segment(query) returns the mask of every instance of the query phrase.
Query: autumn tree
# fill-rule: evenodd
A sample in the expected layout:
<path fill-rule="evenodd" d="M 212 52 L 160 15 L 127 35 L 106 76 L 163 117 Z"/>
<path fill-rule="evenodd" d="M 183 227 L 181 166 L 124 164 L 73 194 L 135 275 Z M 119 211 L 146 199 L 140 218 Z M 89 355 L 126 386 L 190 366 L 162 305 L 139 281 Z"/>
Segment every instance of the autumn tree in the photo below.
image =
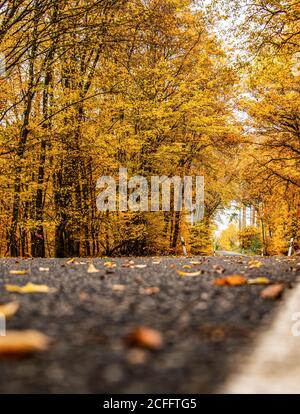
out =
<path fill-rule="evenodd" d="M 144 254 L 178 252 L 179 235 L 198 237 L 196 229 L 189 226 L 185 211 L 145 212 L 122 211 L 108 214 L 96 210 L 97 180 L 102 175 L 118 176 L 119 167 L 127 167 L 129 176 L 142 175 L 149 180 L 152 175 L 164 176 L 204 175 L 206 182 L 206 217 L 200 225 L 206 232 L 206 249 L 210 246 L 211 223 L 217 208 L 231 199 L 232 188 L 236 186 L 234 169 L 238 158 L 239 132 L 233 114 L 233 99 L 236 77 L 216 36 L 209 31 L 202 11 L 191 7 L 193 2 L 187 0 L 149 1 L 131 0 L 71 1 L 51 0 L 3 1 L 1 27 L 1 50 L 6 58 L 6 73 L 1 80 L 1 125 L 0 129 L 1 151 L 1 244 L 2 254 L 58 257 L 107 254 Z"/>

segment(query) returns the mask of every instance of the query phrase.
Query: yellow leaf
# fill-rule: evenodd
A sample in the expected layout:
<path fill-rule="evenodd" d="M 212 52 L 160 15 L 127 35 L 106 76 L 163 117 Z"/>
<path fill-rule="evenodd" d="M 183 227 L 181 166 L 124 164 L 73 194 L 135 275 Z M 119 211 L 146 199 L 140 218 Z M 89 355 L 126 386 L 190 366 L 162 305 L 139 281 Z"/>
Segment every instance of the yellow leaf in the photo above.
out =
<path fill-rule="evenodd" d="M 16 313 L 19 308 L 19 304 L 16 302 L 10 302 L 10 303 L 2 305 L 0 305 L 0 314 L 4 315 L 6 318 L 10 318 Z"/>
<path fill-rule="evenodd" d="M 65 264 L 69 265 L 74 263 L 75 259 L 76 258 L 72 258 L 68 260 Z"/>
<path fill-rule="evenodd" d="M 270 282 L 270 280 L 268 278 L 264 277 L 257 277 L 259 278 L 250 279 L 248 280 L 248 284 L 253 285 L 260 285 L 269 284 Z"/>
<path fill-rule="evenodd" d="M 186 272 L 179 270 L 177 270 L 177 274 L 182 277 L 191 276 L 192 276 L 192 277 L 201 275 L 201 271 L 191 272 Z"/>
<path fill-rule="evenodd" d="M 90 263 L 88 266 L 87 272 L 90 273 L 97 273 L 101 271 L 95 267 L 94 264 Z"/>
<path fill-rule="evenodd" d="M 116 264 L 112 262 L 105 262 L 104 265 L 105 267 L 110 268 L 115 268 L 116 266 Z"/>
<path fill-rule="evenodd" d="M 9 292 L 20 293 L 20 294 L 31 293 L 48 293 L 54 290 L 52 289 L 45 285 L 38 285 L 31 283 L 27 283 L 26 285 L 21 287 L 19 286 L 9 284 L 5 285 L 5 289 Z"/>
<path fill-rule="evenodd" d="M 66 262 L 64 263 L 67 265 L 72 265 L 70 264 L 78 265 L 83 264 L 74 258 L 72 258 L 70 259 Z"/>
<path fill-rule="evenodd" d="M 5 355 L 22 355 L 34 352 L 44 351 L 48 348 L 49 342 L 49 338 L 43 334 L 37 331 L 30 330 L 26 331 L 7 331 L 6 336 L 0 337 L 0 356 Z"/>
<path fill-rule="evenodd" d="M 18 270 L 10 270 L 10 272 L 9 273 L 13 275 L 25 275 L 29 273 L 29 270 L 24 269 L 20 269 Z"/>
<path fill-rule="evenodd" d="M 254 268 L 258 268 L 262 266 L 262 263 L 258 261 L 250 261 L 249 263 L 249 267 L 250 269 Z"/>

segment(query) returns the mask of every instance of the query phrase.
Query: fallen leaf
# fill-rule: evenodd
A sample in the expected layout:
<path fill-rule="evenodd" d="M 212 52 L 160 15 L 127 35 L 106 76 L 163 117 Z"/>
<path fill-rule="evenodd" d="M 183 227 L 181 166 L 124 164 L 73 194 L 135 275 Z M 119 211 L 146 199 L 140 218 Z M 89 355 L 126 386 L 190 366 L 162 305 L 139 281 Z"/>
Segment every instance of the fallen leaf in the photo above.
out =
<path fill-rule="evenodd" d="M 249 269 L 256 268 L 260 268 L 262 265 L 263 264 L 259 261 L 250 261 L 249 264 Z"/>
<path fill-rule="evenodd" d="M 161 263 L 160 261 L 154 261 L 151 263 L 157 265 Z"/>
<path fill-rule="evenodd" d="M 44 351 L 48 348 L 49 342 L 49 338 L 43 334 L 37 331 L 29 330 L 27 331 L 7 331 L 6 336 L 0 337 L 0 356 L 5 355 L 21 355 L 28 354 L 34 352 Z"/>
<path fill-rule="evenodd" d="M 77 258 L 72 258 L 70 259 L 66 262 L 64 263 L 67 265 L 72 265 L 70 264 L 79 265 L 83 263 L 81 262 L 80 262 L 77 260 L 75 259 Z"/>
<path fill-rule="evenodd" d="M 48 272 L 49 270 L 49 268 L 39 267 L 39 271 L 42 272 Z"/>
<path fill-rule="evenodd" d="M 191 272 L 186 272 L 179 270 L 177 270 L 177 274 L 182 277 L 190 276 L 192 277 L 201 275 L 202 272 L 201 271 Z"/>
<path fill-rule="evenodd" d="M 24 269 L 20 269 L 18 270 L 10 270 L 10 272 L 9 273 L 13 275 L 25 275 L 29 273 L 29 270 Z"/>
<path fill-rule="evenodd" d="M 89 297 L 87 293 L 83 292 L 80 292 L 79 296 L 79 300 L 82 301 L 88 300 Z"/>
<path fill-rule="evenodd" d="M 214 265 L 213 268 L 214 272 L 219 273 L 217 274 L 221 274 L 225 272 L 225 268 L 222 267 L 218 265 Z"/>
<path fill-rule="evenodd" d="M 140 291 L 141 294 L 152 295 L 156 294 L 160 292 L 160 288 L 156 287 L 150 287 L 148 288 L 141 288 Z"/>
<path fill-rule="evenodd" d="M 9 292 L 13 292 L 22 294 L 29 293 L 48 293 L 54 290 L 52 289 L 45 285 L 38 285 L 30 283 L 25 284 L 27 285 L 21 287 L 19 286 L 9 284 L 5 285 L 5 289 Z"/>
<path fill-rule="evenodd" d="M 160 332 L 151 328 L 141 326 L 132 331 L 125 339 L 126 344 L 131 347 L 137 347 L 149 349 L 154 350 L 160 349 L 163 345 L 163 340 L 162 336 Z"/>
<path fill-rule="evenodd" d="M 127 356 L 127 360 L 130 364 L 135 365 L 140 365 L 146 363 L 147 359 L 147 355 L 146 351 L 139 349 L 130 349 L 128 352 Z"/>
<path fill-rule="evenodd" d="M 185 269 L 190 269 L 193 267 L 190 265 L 183 265 L 182 268 Z"/>
<path fill-rule="evenodd" d="M 95 267 L 94 264 L 90 263 L 89 263 L 87 271 L 89 273 L 98 273 L 101 271 Z"/>
<path fill-rule="evenodd" d="M 12 317 L 17 311 L 19 308 L 19 304 L 16 302 L 10 302 L 10 303 L 2 305 L 0 305 L 0 314 L 5 316 L 8 319 Z"/>
<path fill-rule="evenodd" d="M 256 277 L 258 278 L 250 279 L 248 280 L 248 284 L 253 285 L 262 285 L 269 284 L 270 282 L 270 280 L 268 278 L 264 277 Z"/>
<path fill-rule="evenodd" d="M 223 340 L 228 337 L 248 337 L 249 335 L 249 331 L 243 328 L 227 325 L 202 325 L 199 329 L 200 334 L 205 337 L 214 342 L 218 342 Z"/>
<path fill-rule="evenodd" d="M 134 266 L 134 268 L 141 269 L 145 268 L 148 266 L 145 264 L 138 264 Z"/>
<path fill-rule="evenodd" d="M 75 258 L 73 258 L 69 259 L 69 260 L 65 262 L 65 264 L 69 265 L 74 263 L 75 262 Z"/>
<path fill-rule="evenodd" d="M 105 262 L 104 265 L 105 267 L 110 268 L 115 268 L 116 266 L 116 264 L 112 262 Z"/>
<path fill-rule="evenodd" d="M 200 265 L 203 263 L 199 261 L 190 261 L 190 264 L 193 265 Z"/>
<path fill-rule="evenodd" d="M 207 336 L 210 340 L 214 342 L 218 342 L 223 341 L 226 335 L 226 330 L 222 327 L 214 326 L 216 327 L 209 327 L 203 326 L 205 327 L 200 328 L 200 332 L 205 336 Z"/>
<path fill-rule="evenodd" d="M 279 298 L 282 294 L 284 290 L 285 287 L 284 284 L 275 284 L 270 286 L 269 286 L 262 291 L 260 295 L 263 299 L 275 299 Z"/>
<path fill-rule="evenodd" d="M 126 288 L 126 286 L 124 285 L 118 284 L 116 284 L 112 286 L 112 290 L 118 292 L 123 292 Z"/>
<path fill-rule="evenodd" d="M 214 281 L 214 285 L 219 286 L 239 286 L 244 285 L 247 283 L 247 279 L 244 277 L 240 275 L 234 274 L 235 275 L 230 275 L 223 278 L 218 279 Z"/>
<path fill-rule="evenodd" d="M 127 262 L 122 264 L 122 267 L 131 268 L 134 266 L 134 261 L 130 260 L 132 261 Z"/>

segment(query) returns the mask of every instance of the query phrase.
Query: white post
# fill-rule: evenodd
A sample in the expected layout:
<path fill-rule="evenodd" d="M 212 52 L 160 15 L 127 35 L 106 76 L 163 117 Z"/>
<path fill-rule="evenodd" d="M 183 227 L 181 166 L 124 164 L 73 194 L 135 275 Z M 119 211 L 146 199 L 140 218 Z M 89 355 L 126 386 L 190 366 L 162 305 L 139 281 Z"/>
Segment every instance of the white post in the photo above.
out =
<path fill-rule="evenodd" d="M 293 246 L 294 238 L 291 238 L 290 243 L 289 249 L 288 252 L 288 257 L 292 256 Z"/>
<path fill-rule="evenodd" d="M 193 228 L 194 224 L 194 210 L 191 210 L 191 225 Z"/>
<path fill-rule="evenodd" d="M 181 243 L 183 251 L 184 256 L 187 256 L 186 246 L 185 245 L 185 241 L 183 237 L 181 237 Z"/>

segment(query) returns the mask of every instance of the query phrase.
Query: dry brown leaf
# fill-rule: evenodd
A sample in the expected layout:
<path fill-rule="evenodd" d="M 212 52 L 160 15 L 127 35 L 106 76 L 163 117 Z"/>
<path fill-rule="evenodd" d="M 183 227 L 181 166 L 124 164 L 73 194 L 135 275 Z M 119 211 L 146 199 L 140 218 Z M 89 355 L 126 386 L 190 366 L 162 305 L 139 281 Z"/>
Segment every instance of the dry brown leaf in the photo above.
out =
<path fill-rule="evenodd" d="M 121 292 L 125 291 L 126 287 L 125 285 L 117 284 L 116 284 L 112 286 L 112 290 L 116 292 Z"/>
<path fill-rule="evenodd" d="M 89 295 L 88 294 L 84 292 L 80 292 L 79 296 L 79 300 L 81 301 L 85 301 L 89 299 Z"/>
<path fill-rule="evenodd" d="M 182 277 L 190 276 L 192 277 L 201 275 L 202 272 L 201 271 L 191 272 L 186 272 L 179 270 L 177 270 L 177 274 Z"/>
<path fill-rule="evenodd" d="M 90 263 L 89 263 L 87 271 L 89 273 L 98 273 L 101 271 L 95 267 L 94 264 Z"/>
<path fill-rule="evenodd" d="M 222 267 L 218 265 L 214 265 L 213 268 L 214 272 L 219 273 L 217 274 L 221 274 L 225 272 L 225 268 Z"/>
<path fill-rule="evenodd" d="M 224 340 L 226 336 L 226 330 L 224 327 L 220 326 L 213 326 L 205 325 L 201 327 L 200 328 L 200 334 L 206 337 L 210 340 L 214 342 L 220 342 Z"/>
<path fill-rule="evenodd" d="M 140 365 L 146 363 L 147 359 L 148 356 L 146 351 L 145 350 L 137 349 L 129 349 L 127 355 L 127 360 L 130 364 L 135 365 Z"/>
<path fill-rule="evenodd" d="M 244 285 L 247 283 L 247 279 L 243 276 L 237 274 L 233 274 L 233 275 L 226 276 L 226 277 L 215 280 L 214 283 L 217 286 L 239 286 Z"/>
<path fill-rule="evenodd" d="M 29 273 L 29 270 L 25 269 L 20 269 L 16 270 L 10 270 L 9 273 L 13 275 L 25 275 Z"/>
<path fill-rule="evenodd" d="M 270 283 L 270 280 L 268 278 L 264 277 L 259 277 L 251 279 L 248 280 L 248 284 L 253 285 L 265 285 Z"/>
<path fill-rule="evenodd" d="M 134 347 L 147 348 L 145 349 L 155 350 L 160 349 L 163 345 L 163 340 L 162 336 L 160 332 L 151 328 L 141 326 L 132 331 L 125 339 L 125 341 L 128 346 Z"/>
<path fill-rule="evenodd" d="M 160 288 L 158 287 L 150 287 L 148 288 L 141 288 L 140 291 L 141 294 L 152 295 L 156 294 L 160 292 Z"/>
<path fill-rule="evenodd" d="M 10 303 L 2 305 L 0 305 L 0 314 L 5 316 L 8 319 L 12 317 L 17 312 L 19 308 L 19 304 L 16 302 L 10 302 Z"/>
<path fill-rule="evenodd" d="M 13 285 L 9 284 L 5 285 L 5 289 L 9 292 L 20 293 L 20 294 L 31 293 L 48 293 L 54 290 L 52 289 L 45 285 L 38 285 L 31 283 L 27 283 L 26 285 L 21 287 L 16 285 Z"/>
<path fill-rule="evenodd" d="M 28 354 L 34 352 L 45 351 L 48 347 L 50 341 L 48 337 L 37 331 L 29 330 L 27 331 L 7 331 L 5 336 L 0 338 L 0 356 L 11 355 L 16 355 L 16 356 Z"/>
<path fill-rule="evenodd" d="M 275 299 L 279 298 L 282 294 L 285 288 L 284 284 L 276 284 L 269 286 L 262 291 L 260 295 L 263 299 Z"/>
<path fill-rule="evenodd" d="M 134 261 L 130 260 L 132 261 L 129 261 L 125 263 L 122 264 L 122 267 L 128 268 L 132 268 L 134 265 Z"/>

